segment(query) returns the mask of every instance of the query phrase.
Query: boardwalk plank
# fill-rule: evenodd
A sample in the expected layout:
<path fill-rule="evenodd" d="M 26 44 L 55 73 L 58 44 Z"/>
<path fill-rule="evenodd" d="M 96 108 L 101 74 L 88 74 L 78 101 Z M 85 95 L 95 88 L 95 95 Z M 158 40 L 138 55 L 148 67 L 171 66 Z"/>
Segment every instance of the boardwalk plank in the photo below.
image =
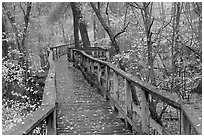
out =
<path fill-rule="evenodd" d="M 98 93 L 98 90 L 90 86 L 85 80 L 82 75 L 80 71 L 73 67 L 72 68 L 72 63 L 68 62 L 66 56 L 62 56 L 56 65 L 57 89 L 58 111 L 58 116 L 57 120 L 58 126 L 57 130 L 58 134 L 65 135 L 79 135 L 79 134 L 83 135 L 100 134 L 105 135 L 118 134 L 122 135 L 131 134 L 130 130 L 126 128 L 125 123 L 122 122 L 120 118 L 117 117 L 111 109 L 110 102 L 105 101 L 103 97 Z"/>

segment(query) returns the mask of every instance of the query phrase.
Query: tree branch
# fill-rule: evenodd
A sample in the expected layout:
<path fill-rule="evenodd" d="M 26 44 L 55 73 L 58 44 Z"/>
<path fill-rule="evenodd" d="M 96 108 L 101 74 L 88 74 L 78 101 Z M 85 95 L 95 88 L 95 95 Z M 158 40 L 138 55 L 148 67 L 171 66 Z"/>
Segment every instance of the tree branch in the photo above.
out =
<path fill-rule="evenodd" d="M 122 29 L 124 30 L 122 30 L 114 36 L 114 39 L 116 39 L 116 37 L 125 32 L 125 31 L 130 23 L 129 21 L 128 24 Z"/>
<path fill-rule="evenodd" d="M 159 119 L 161 119 L 163 114 L 164 114 L 167 107 L 168 107 L 167 103 L 161 111 L 160 116 L 159 114 Z"/>
<path fill-rule="evenodd" d="M 108 15 L 108 12 L 109 2 L 107 2 L 106 9 L 105 13 Z"/>
<path fill-rule="evenodd" d="M 105 22 L 103 17 L 102 17 L 100 12 L 99 11 L 96 7 L 94 3 L 92 2 L 90 2 L 90 4 L 95 13 L 103 27 L 105 29 L 109 36 L 113 46 L 114 46 L 116 54 L 119 54 L 120 52 L 119 46 L 118 45 L 114 38 L 114 35 L 110 28 L 109 28 Z"/>
<path fill-rule="evenodd" d="M 21 1 L 20 3 L 20 7 L 22 11 L 24 16 L 25 16 L 25 11 L 22 6 Z"/>
<path fill-rule="evenodd" d="M 129 2 L 125 2 L 132 7 L 142 10 L 144 10 L 144 8 L 141 8 L 135 1 L 134 4 L 138 5 L 136 6 Z"/>

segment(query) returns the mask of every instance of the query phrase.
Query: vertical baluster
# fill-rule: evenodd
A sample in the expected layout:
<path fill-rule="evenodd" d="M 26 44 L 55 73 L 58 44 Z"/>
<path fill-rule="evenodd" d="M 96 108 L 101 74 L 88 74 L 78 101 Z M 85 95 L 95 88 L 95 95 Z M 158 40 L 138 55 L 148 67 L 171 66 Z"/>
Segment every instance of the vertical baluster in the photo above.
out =
<path fill-rule="evenodd" d="M 90 62 L 91 68 L 91 73 L 93 77 L 94 71 L 94 61 L 91 60 Z"/>
<path fill-rule="evenodd" d="M 68 52 L 69 48 L 68 50 L 68 44 L 66 47 L 67 60 L 68 63 L 69 56 Z"/>
<path fill-rule="evenodd" d="M 76 64 L 78 67 L 80 59 L 79 52 L 77 52 L 76 56 L 77 64 Z"/>
<path fill-rule="evenodd" d="M 77 60 L 77 65 L 80 65 L 80 58 L 81 60 L 80 52 L 78 52 L 77 54 L 77 58 L 78 62 Z"/>
<path fill-rule="evenodd" d="M 106 64 L 105 69 L 105 76 L 106 80 L 105 87 L 105 93 L 104 97 L 107 101 L 108 99 L 108 95 L 110 95 L 110 75 L 109 77 L 110 73 L 110 69 Z"/>
<path fill-rule="evenodd" d="M 114 103 L 119 101 L 119 94 L 118 81 L 118 76 L 114 71 L 113 73 L 113 93 Z M 118 111 L 115 106 L 115 103 L 114 105 L 114 111 L 118 112 Z"/>
<path fill-rule="evenodd" d="M 56 61 L 58 58 L 58 51 L 57 50 L 58 48 L 56 46 Z"/>
<path fill-rule="evenodd" d="M 88 57 L 87 59 L 87 71 L 89 74 L 90 70 L 90 65 Z"/>
<path fill-rule="evenodd" d="M 99 51 L 96 51 L 96 58 L 99 58 Z"/>
<path fill-rule="evenodd" d="M 131 84 L 126 78 L 125 80 L 125 92 L 126 98 L 125 99 L 126 109 L 126 113 L 128 117 L 132 119 L 133 115 L 132 104 L 132 97 L 131 88 Z M 127 128 L 131 129 L 132 128 L 130 124 L 129 124 L 127 120 L 126 119 L 126 124 Z"/>
<path fill-rule="evenodd" d="M 73 63 L 76 68 L 77 64 L 77 51 L 74 50 L 73 55 L 74 55 L 73 58 Z"/>
<path fill-rule="evenodd" d="M 93 62 L 93 73 L 95 76 L 95 67 L 97 63 L 94 61 Z"/>
<path fill-rule="evenodd" d="M 185 115 L 183 111 L 181 109 L 180 114 L 180 134 L 187 135 L 191 135 L 191 126 L 189 122 L 188 121 L 188 120 Z"/>
<path fill-rule="evenodd" d="M 101 87 L 101 67 L 100 63 L 98 63 L 97 74 L 98 79 L 98 83 Z"/>
<path fill-rule="evenodd" d="M 60 59 L 61 53 L 61 48 L 59 46 L 58 50 L 59 48 L 59 55 L 58 53 Z"/>
<path fill-rule="evenodd" d="M 81 54 L 81 66 L 84 70 L 85 68 L 85 60 L 83 54 Z"/>
<path fill-rule="evenodd" d="M 55 48 L 52 49 L 53 53 L 53 60 L 55 60 L 56 56 Z"/>
<path fill-rule="evenodd" d="M 70 61 L 73 61 L 73 49 L 70 49 Z"/>
<path fill-rule="evenodd" d="M 106 50 L 106 61 L 110 61 L 110 55 L 108 50 Z"/>
<path fill-rule="evenodd" d="M 148 135 L 149 131 L 149 127 L 148 129 L 149 121 L 149 114 L 148 99 L 148 93 L 143 90 L 141 90 L 141 97 L 142 99 L 141 104 L 142 118 L 142 128 L 143 132 L 147 133 Z"/>
<path fill-rule="evenodd" d="M 100 57 L 101 57 L 103 53 L 102 52 L 101 50 L 100 52 Z"/>
<path fill-rule="evenodd" d="M 56 135 L 56 110 L 54 110 L 46 119 L 46 134 L 49 135 Z"/>
<path fill-rule="evenodd" d="M 89 59 L 89 70 L 90 74 L 92 70 L 91 62 L 91 59 Z"/>

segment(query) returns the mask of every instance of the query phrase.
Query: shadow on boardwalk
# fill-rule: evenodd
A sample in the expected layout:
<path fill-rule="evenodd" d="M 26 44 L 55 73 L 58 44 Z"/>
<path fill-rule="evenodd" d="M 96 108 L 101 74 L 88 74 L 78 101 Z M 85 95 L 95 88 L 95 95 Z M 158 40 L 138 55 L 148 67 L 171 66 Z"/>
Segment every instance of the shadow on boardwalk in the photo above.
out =
<path fill-rule="evenodd" d="M 95 89 L 88 84 L 79 70 L 73 67 L 72 63 L 67 62 L 67 57 L 63 56 L 56 62 L 57 84 L 57 91 L 58 111 L 57 126 L 58 126 L 57 130 L 58 134 L 116 134 L 120 134 L 124 135 L 127 134 L 131 134 L 129 130 L 125 127 L 125 123 L 124 123 L 115 115 L 110 106 L 108 102 L 104 100 L 102 96 L 97 93 L 97 89 Z"/>

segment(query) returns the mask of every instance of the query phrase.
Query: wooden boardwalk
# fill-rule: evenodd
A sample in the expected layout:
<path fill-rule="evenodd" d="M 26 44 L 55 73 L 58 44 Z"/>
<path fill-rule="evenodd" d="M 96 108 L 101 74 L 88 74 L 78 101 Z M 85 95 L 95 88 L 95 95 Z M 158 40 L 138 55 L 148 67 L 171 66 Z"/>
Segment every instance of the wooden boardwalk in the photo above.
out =
<path fill-rule="evenodd" d="M 67 56 L 63 56 L 56 62 L 57 84 L 57 100 L 58 104 L 57 115 L 57 135 L 65 135 L 69 134 L 74 135 L 97 134 L 117 134 L 124 135 L 131 134 L 130 130 L 127 129 L 124 122 L 123 123 L 112 110 L 108 101 L 105 101 L 102 96 L 97 93 L 97 89 L 95 89 L 88 84 L 79 70 L 73 67 L 72 63 L 67 62 Z"/>

